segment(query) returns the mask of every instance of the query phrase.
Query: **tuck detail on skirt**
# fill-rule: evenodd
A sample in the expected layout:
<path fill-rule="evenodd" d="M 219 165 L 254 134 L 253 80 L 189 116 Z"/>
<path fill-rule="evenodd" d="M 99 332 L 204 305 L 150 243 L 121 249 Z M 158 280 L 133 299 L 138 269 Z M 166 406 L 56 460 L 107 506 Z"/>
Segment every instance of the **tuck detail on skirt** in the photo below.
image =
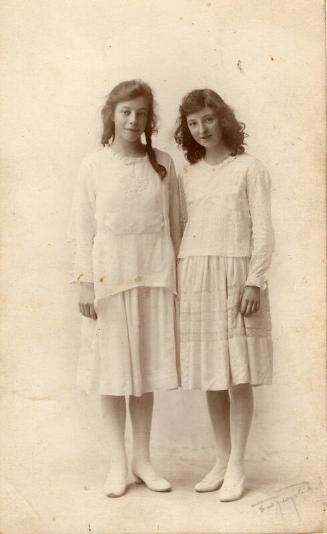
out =
<path fill-rule="evenodd" d="M 248 273 L 249 257 L 189 256 L 178 261 L 178 274 L 180 297 L 180 359 L 182 388 L 187 389 L 216 390 L 224 390 L 234 385 L 245 383 L 256 385 L 269 385 L 272 380 L 272 353 L 271 324 L 268 291 L 268 286 L 260 290 L 261 305 L 259 311 L 247 317 L 243 316 L 238 310 Z"/>
<path fill-rule="evenodd" d="M 98 320 L 83 318 L 81 347 L 78 366 L 77 381 L 78 387 L 87 392 L 94 391 L 102 395 L 131 395 L 140 396 L 145 393 L 160 390 L 176 389 L 178 384 L 176 352 L 177 346 L 176 338 L 175 295 L 169 290 L 163 287 L 135 287 L 100 300 L 95 306 Z"/>

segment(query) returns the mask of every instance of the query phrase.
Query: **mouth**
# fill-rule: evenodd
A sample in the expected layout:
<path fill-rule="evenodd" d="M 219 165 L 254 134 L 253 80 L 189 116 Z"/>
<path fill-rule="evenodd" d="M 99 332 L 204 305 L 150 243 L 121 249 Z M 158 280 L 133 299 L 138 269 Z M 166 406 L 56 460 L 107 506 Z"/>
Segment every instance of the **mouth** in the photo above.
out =
<path fill-rule="evenodd" d="M 137 129 L 125 128 L 126 131 L 135 132 L 135 133 L 140 131 Z"/>
<path fill-rule="evenodd" d="M 208 140 L 211 136 L 212 135 L 208 135 L 206 136 L 201 136 L 200 139 L 203 140 Z"/>

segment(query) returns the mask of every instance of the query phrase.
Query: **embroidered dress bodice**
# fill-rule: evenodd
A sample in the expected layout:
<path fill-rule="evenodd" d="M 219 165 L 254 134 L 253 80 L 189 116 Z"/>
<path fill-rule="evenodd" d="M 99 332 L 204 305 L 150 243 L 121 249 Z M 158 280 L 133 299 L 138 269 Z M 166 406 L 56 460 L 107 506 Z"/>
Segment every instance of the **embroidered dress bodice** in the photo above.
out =
<path fill-rule="evenodd" d="M 113 153 L 112 149 L 106 147 L 87 158 L 82 162 L 73 203 L 72 233 L 75 241 L 75 257 L 74 280 L 81 282 L 93 282 L 95 287 L 96 300 L 133 287 L 142 286 L 166 287 L 176 293 L 175 256 L 171 232 L 175 233 L 173 237 L 175 247 L 178 247 L 178 221 L 177 181 L 173 163 L 169 155 L 156 149 L 157 160 L 167 169 L 167 175 L 163 181 L 152 167 L 147 156 L 139 158 L 121 156 Z"/>
<path fill-rule="evenodd" d="M 212 166 L 201 160 L 195 164 L 185 165 L 180 181 L 182 208 L 186 225 L 178 257 L 183 258 L 189 256 L 208 256 L 251 257 L 247 285 L 263 286 L 265 282 L 265 275 L 270 263 L 273 249 L 274 241 L 270 209 L 270 176 L 261 162 L 246 153 L 235 157 L 230 156 L 220 164 Z"/>

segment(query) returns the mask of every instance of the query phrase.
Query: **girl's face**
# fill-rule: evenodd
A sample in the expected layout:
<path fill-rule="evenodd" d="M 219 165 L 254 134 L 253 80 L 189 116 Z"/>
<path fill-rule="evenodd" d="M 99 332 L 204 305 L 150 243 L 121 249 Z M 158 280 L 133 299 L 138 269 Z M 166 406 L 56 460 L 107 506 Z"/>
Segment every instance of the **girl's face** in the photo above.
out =
<path fill-rule="evenodd" d="M 222 137 L 222 133 L 217 115 L 213 109 L 209 107 L 206 107 L 201 110 L 187 116 L 187 124 L 190 132 L 195 141 L 206 149 L 210 148 L 217 147 L 223 144 Z"/>
<path fill-rule="evenodd" d="M 115 132 L 115 136 L 125 141 L 132 142 L 138 141 L 145 129 L 148 116 L 148 104 L 145 97 L 141 96 L 131 100 L 117 103 L 114 114 Z"/>

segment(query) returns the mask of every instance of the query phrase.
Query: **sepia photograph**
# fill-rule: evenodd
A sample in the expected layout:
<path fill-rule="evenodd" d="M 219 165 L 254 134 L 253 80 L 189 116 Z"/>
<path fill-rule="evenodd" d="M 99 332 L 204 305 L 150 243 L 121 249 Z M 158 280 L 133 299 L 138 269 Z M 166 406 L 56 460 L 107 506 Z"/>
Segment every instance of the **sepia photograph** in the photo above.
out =
<path fill-rule="evenodd" d="M 121 0 L 3 1 L 1 5 L 1 213 L 0 534 L 273 534 L 326 532 L 326 360 L 325 3 L 321 0 Z"/>

